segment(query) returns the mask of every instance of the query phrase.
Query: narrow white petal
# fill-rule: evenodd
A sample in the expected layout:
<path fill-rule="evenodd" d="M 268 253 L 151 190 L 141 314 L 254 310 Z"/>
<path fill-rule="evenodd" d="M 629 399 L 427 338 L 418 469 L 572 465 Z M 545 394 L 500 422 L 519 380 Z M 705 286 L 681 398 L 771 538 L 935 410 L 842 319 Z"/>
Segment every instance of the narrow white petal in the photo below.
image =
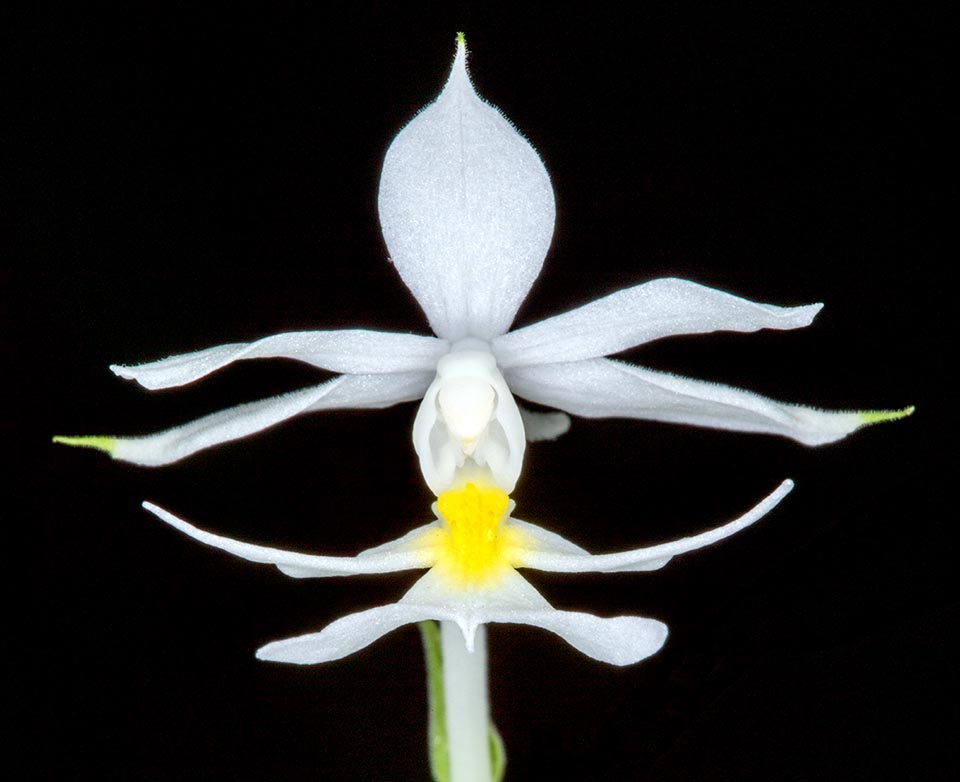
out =
<path fill-rule="evenodd" d="M 455 621 L 467 636 L 468 613 L 475 612 L 478 596 L 474 593 L 457 589 L 437 574 L 435 570 L 430 570 L 415 583 L 399 602 L 362 611 L 336 620 L 319 632 L 270 643 L 257 651 L 257 657 L 264 660 L 302 664 L 314 664 L 339 659 L 365 647 L 392 631 L 404 625 L 430 619 Z M 470 630 L 470 639 L 476 627 L 476 622 Z"/>
<path fill-rule="evenodd" d="M 539 612 L 512 611 L 490 612 L 485 621 L 533 625 L 555 633 L 580 652 L 596 660 L 619 666 L 634 664 L 656 653 L 663 646 L 668 634 L 668 627 L 663 623 L 653 619 L 638 617 L 622 617 L 604 618 L 584 613 L 552 610 Z"/>
<path fill-rule="evenodd" d="M 423 576 L 398 603 L 370 609 L 338 619 L 319 632 L 270 643 L 258 650 L 257 657 L 265 660 L 302 664 L 314 664 L 339 659 L 363 648 L 403 625 L 430 619 L 453 622 L 461 628 L 468 649 L 472 649 L 475 632 L 480 625 L 492 622 L 526 624 L 543 628 L 558 635 L 581 652 L 595 659 L 617 665 L 629 665 L 653 654 L 663 645 L 667 635 L 667 626 L 655 620 L 631 617 L 602 618 L 582 613 L 557 611 L 519 574 L 511 570 L 496 582 L 473 588 L 457 587 L 434 569 Z"/>
<path fill-rule="evenodd" d="M 153 390 L 173 387 L 191 383 L 238 360 L 265 358 L 287 358 L 301 361 L 333 372 L 359 374 L 434 370 L 437 360 L 450 349 L 446 340 L 416 335 L 353 329 L 333 331 L 308 331 L 277 334 L 253 342 L 228 344 L 132 366 L 111 365 L 110 369 L 120 377 L 134 380 L 144 387 Z"/>
<path fill-rule="evenodd" d="M 794 483 L 790 480 L 785 480 L 769 495 L 749 511 L 731 522 L 703 533 L 667 543 L 614 554 L 592 555 L 585 552 L 568 552 L 559 547 L 555 541 L 548 541 L 543 547 L 537 539 L 536 545 L 525 551 L 516 563 L 516 567 L 525 567 L 558 572 L 616 572 L 657 569 L 667 563 L 672 557 L 711 545 L 748 527 L 770 512 L 792 490 Z M 527 525 L 522 528 L 526 531 L 533 525 Z"/>
<path fill-rule="evenodd" d="M 364 648 L 388 633 L 404 625 L 434 618 L 434 612 L 427 608 L 396 603 L 351 614 L 335 621 L 319 632 L 269 643 L 258 650 L 256 656 L 261 660 L 298 664 L 316 664 L 339 659 Z"/>
<path fill-rule="evenodd" d="M 744 390 L 655 371 L 607 359 L 588 359 L 576 362 L 514 368 L 504 372 L 508 383 L 517 396 L 585 417 L 625 417 L 701 426 L 737 431 L 775 434 L 790 438 L 807 445 L 820 445 L 841 439 L 859 428 L 874 422 L 867 414 L 855 411 L 827 411 L 779 402 Z"/>
<path fill-rule="evenodd" d="M 460 44 L 447 85 L 434 103 L 426 107 L 398 134 L 387 152 L 381 178 L 378 203 L 383 233 L 393 264 L 424 310 L 435 333 L 452 341 L 469 335 L 485 339 L 506 332 L 540 270 L 552 236 L 555 213 L 554 197 L 549 177 L 537 153 L 501 113 L 478 97 L 467 75 L 465 48 Z"/>
<path fill-rule="evenodd" d="M 818 304 L 795 307 L 783 307 L 758 303 L 682 279 L 664 278 L 619 291 L 572 310 L 495 338 L 490 342 L 501 368 L 577 360 L 605 356 L 668 336 L 723 331 L 751 332 L 763 329 L 793 329 L 808 326 L 822 307 Z"/>
<path fill-rule="evenodd" d="M 555 411 L 545 412 L 535 412 L 518 405 L 527 441 L 534 442 L 556 439 L 568 431 L 571 424 L 569 416 L 564 413 Z"/>
<path fill-rule="evenodd" d="M 286 574 L 298 578 L 338 576 L 393 572 L 431 566 L 434 559 L 429 547 L 423 545 L 425 533 L 435 525 L 427 525 L 394 541 L 378 546 L 376 551 L 368 551 L 354 557 L 338 557 L 309 555 L 247 543 L 206 532 L 177 517 L 160 507 L 145 501 L 142 506 L 166 523 L 199 542 L 253 562 L 273 564 Z"/>
<path fill-rule="evenodd" d="M 204 449 L 251 435 L 302 413 L 331 409 L 366 408 L 385 407 L 419 398 L 430 383 L 430 373 L 399 373 L 391 375 L 351 375 L 338 377 L 320 385 L 223 410 L 183 425 L 148 436 L 127 438 L 101 438 L 110 442 L 108 450 L 115 459 L 148 466 L 155 466 L 175 462 Z"/>
<path fill-rule="evenodd" d="M 433 618 L 456 622 L 463 632 L 468 648 L 472 646 L 474 632 L 479 625 L 495 622 L 533 625 L 553 632 L 583 653 L 598 660 L 616 665 L 632 664 L 655 653 L 665 643 L 667 627 L 656 620 L 630 617 L 603 618 L 581 613 L 557 611 L 516 571 L 510 570 L 493 583 L 466 590 L 452 586 L 435 568 L 421 578 L 401 600 L 401 604 L 433 608 Z"/>

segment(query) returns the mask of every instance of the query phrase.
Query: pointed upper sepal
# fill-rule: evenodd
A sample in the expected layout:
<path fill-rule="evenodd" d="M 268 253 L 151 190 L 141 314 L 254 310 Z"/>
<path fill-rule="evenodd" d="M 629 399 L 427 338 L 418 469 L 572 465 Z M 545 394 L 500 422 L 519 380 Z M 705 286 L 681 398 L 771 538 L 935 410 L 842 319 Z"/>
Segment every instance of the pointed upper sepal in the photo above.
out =
<path fill-rule="evenodd" d="M 392 262 L 426 313 L 434 332 L 452 341 L 468 336 L 487 339 L 505 332 L 539 272 L 552 237 L 555 213 L 554 195 L 547 172 L 535 150 L 498 110 L 481 100 L 467 74 L 465 41 L 458 35 L 457 51 L 448 81 L 436 101 L 425 108 L 397 135 L 387 152 L 381 178 L 378 203 L 383 233 Z"/>

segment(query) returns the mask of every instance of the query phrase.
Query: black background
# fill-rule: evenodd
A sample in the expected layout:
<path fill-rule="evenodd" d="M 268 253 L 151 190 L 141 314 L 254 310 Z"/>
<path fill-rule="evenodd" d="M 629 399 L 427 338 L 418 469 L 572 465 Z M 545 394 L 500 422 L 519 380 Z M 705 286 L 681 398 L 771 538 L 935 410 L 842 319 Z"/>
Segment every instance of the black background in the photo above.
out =
<path fill-rule="evenodd" d="M 406 575 L 301 582 L 205 548 L 167 529 L 138 507 L 145 497 L 229 536 L 301 550 L 347 555 L 429 520 L 429 501 L 408 440 L 414 408 L 312 415 L 164 469 L 148 470 L 48 444 L 53 433 L 148 433 L 233 404 L 319 382 L 324 374 L 287 361 L 238 364 L 189 388 L 151 394 L 113 377 L 106 367 L 294 329 L 354 326 L 427 333 L 426 319 L 387 261 L 374 209 L 380 164 L 394 133 L 443 86 L 458 29 L 467 32 L 474 83 L 536 145 L 552 177 L 558 204 L 556 235 L 543 272 L 517 317 L 520 326 L 648 278 L 674 274 L 773 304 L 827 303 L 806 331 L 676 338 L 625 354 L 648 366 L 739 385 L 782 399 L 833 408 L 919 406 L 914 417 L 817 450 L 772 438 L 628 421 L 578 421 L 562 441 L 531 447 L 516 494 L 518 513 L 600 552 L 657 542 L 711 527 L 743 511 L 788 475 L 798 488 L 763 524 L 720 546 L 684 557 L 657 574 L 530 577 L 557 607 L 657 617 L 672 628 L 665 650 L 638 666 L 618 670 L 585 658 L 542 630 L 497 625 L 490 630 L 493 710 L 510 754 L 507 780 L 941 779 L 956 773 L 957 693 L 952 489 L 954 398 L 944 374 L 955 353 L 945 331 L 955 309 L 935 228 L 950 183 L 940 144 L 947 100 L 939 15 L 917 3 L 896 11 L 741 6 L 739 13 L 664 5 L 632 10 L 496 12 L 486 4 L 353 3 L 51 6 L 16 27 L 7 59 L 25 90 L 6 113 L 25 138 L 10 166 L 13 250 L 0 265 L 8 411 L 2 427 L 19 468 L 6 473 L 14 501 L 8 562 L 27 564 L 8 602 L 29 608 L 30 623 L 17 631 L 14 701 L 35 778 L 73 778 L 83 772 L 130 780 L 426 780 L 424 688 L 419 638 L 409 627 L 342 661 L 306 669 L 256 662 L 252 652 L 267 641 L 317 629 L 344 613 L 397 599 L 414 578 Z"/>

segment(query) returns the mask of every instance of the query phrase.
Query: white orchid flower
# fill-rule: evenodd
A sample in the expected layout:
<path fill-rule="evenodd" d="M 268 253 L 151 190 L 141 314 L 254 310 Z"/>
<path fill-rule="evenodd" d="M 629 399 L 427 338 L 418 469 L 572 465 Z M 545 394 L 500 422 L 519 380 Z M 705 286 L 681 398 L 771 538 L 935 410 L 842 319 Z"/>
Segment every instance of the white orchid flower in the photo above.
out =
<path fill-rule="evenodd" d="M 147 437 L 57 437 L 60 443 L 104 449 L 116 459 L 150 466 L 168 464 L 215 445 L 247 436 L 303 413 L 346 408 L 379 408 L 421 399 L 412 436 L 426 482 L 437 496 L 454 485 L 456 471 L 466 464 L 489 469 L 495 484 L 509 494 L 520 474 L 526 440 L 552 439 L 569 428 L 568 414 L 590 417 L 626 417 L 781 435 L 811 446 L 835 441 L 868 424 L 907 416 L 913 410 L 829 412 L 775 401 L 739 389 L 663 373 L 611 360 L 606 356 L 673 335 L 727 331 L 787 330 L 808 326 L 823 305 L 785 307 L 756 303 L 682 279 L 660 279 L 627 288 L 565 313 L 513 331 L 508 329 L 538 274 L 554 233 L 555 205 L 550 179 L 538 154 L 501 113 L 478 97 L 467 74 L 465 45 L 461 35 L 449 80 L 439 96 L 400 132 L 386 153 L 380 185 L 378 213 L 392 262 L 426 314 L 436 337 L 361 330 L 310 331 L 279 334 L 248 343 L 228 344 L 135 366 L 112 365 L 112 371 L 151 390 L 187 385 L 238 360 L 281 357 L 299 360 L 343 375 L 315 386 L 225 410 Z M 513 394 L 564 412 L 534 413 L 517 407 Z"/>
<path fill-rule="evenodd" d="M 633 664 L 657 652 L 667 638 L 667 625 L 652 619 L 636 617 L 601 618 L 590 614 L 555 610 L 517 571 L 517 567 L 565 573 L 648 571 L 662 568 L 672 557 L 713 544 L 748 527 L 771 511 L 794 487 L 788 479 L 748 512 L 723 526 L 672 542 L 615 554 L 595 555 L 554 533 L 513 517 L 514 504 L 503 490 L 482 481 L 469 480 L 442 493 L 432 507 L 437 520 L 415 529 L 398 539 L 350 557 L 315 556 L 251 544 L 205 532 L 148 501 L 143 506 L 165 522 L 198 541 L 253 562 L 273 564 L 289 577 L 308 578 L 386 573 L 421 568 L 430 568 L 398 602 L 348 615 L 315 633 L 270 643 L 257 652 L 258 659 L 310 665 L 339 659 L 363 648 L 401 626 L 430 619 L 454 623 L 461 629 L 467 651 L 472 652 L 478 627 L 491 622 L 529 624 L 552 632 L 589 657 L 618 666 Z"/>

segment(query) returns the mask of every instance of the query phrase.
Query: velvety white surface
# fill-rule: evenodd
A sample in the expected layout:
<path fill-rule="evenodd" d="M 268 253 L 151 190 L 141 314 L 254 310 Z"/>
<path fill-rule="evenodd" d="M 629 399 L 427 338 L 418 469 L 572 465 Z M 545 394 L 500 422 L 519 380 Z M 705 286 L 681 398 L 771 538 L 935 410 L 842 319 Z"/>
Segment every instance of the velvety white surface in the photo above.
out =
<path fill-rule="evenodd" d="M 668 336 L 719 331 L 753 332 L 762 329 L 793 329 L 808 326 L 823 305 L 817 304 L 794 307 L 782 307 L 758 303 L 682 279 L 663 278 L 621 290 L 569 311 L 495 338 L 490 344 L 501 368 L 543 363 L 562 362 L 605 356 Z"/>
<path fill-rule="evenodd" d="M 377 547 L 376 551 L 368 551 L 352 557 L 336 557 L 305 554 L 247 543 L 204 531 L 150 502 L 144 502 L 143 507 L 164 522 L 199 542 L 253 562 L 273 564 L 285 574 L 295 578 L 307 578 L 382 573 L 429 567 L 433 558 L 430 551 L 414 544 L 433 524 L 416 529 L 398 539 Z"/>
<path fill-rule="evenodd" d="M 388 633 L 405 625 L 436 618 L 436 611 L 428 607 L 395 603 L 347 615 L 326 626 L 322 631 L 269 643 L 257 650 L 256 657 L 262 660 L 298 664 L 315 664 L 339 659 L 366 647 Z"/>
<path fill-rule="evenodd" d="M 498 110 L 481 100 L 472 87 L 466 69 L 465 49 L 460 45 L 446 86 L 434 103 L 426 107 L 397 135 L 386 155 L 381 176 L 378 203 L 383 234 L 393 263 L 425 312 L 436 335 L 453 341 L 469 335 L 486 339 L 505 332 L 539 272 L 552 237 L 555 213 L 553 192 L 549 177 L 537 153 Z"/>
<path fill-rule="evenodd" d="M 434 571 L 428 571 L 398 603 L 370 609 L 338 619 L 319 632 L 270 643 L 257 651 L 259 659 L 300 664 L 313 664 L 338 659 L 362 648 L 401 626 L 427 619 L 455 622 L 463 631 L 468 650 L 472 648 L 475 631 L 480 625 L 495 622 L 533 625 L 555 633 L 585 655 L 615 665 L 628 665 L 648 657 L 660 649 L 667 637 L 667 626 L 655 620 L 637 617 L 602 618 L 587 614 L 554 610 L 533 587 L 514 571 L 508 572 L 496 585 L 469 591 L 454 589 Z"/>
<path fill-rule="evenodd" d="M 782 435 L 808 445 L 819 445 L 841 439 L 866 423 L 856 412 L 832 412 L 779 402 L 736 388 L 654 371 L 608 359 L 589 359 L 582 361 L 513 368 L 505 371 L 507 381 L 518 396 L 584 417 L 625 417 L 710 427 L 729 430 Z"/>
<path fill-rule="evenodd" d="M 697 535 L 687 537 L 671 542 L 614 554 L 593 555 L 582 551 L 564 551 L 555 540 L 553 546 L 536 546 L 523 553 L 516 566 L 549 571 L 568 572 L 617 572 L 654 570 L 664 566 L 672 557 L 711 545 L 744 529 L 765 516 L 791 491 L 794 485 L 791 480 L 785 480 L 768 496 L 746 513 L 726 524 Z M 532 525 L 526 525 L 523 529 L 527 532 Z"/>
<path fill-rule="evenodd" d="M 120 377 L 134 380 L 146 388 L 153 390 L 179 386 L 193 382 L 238 360 L 261 358 L 288 358 L 298 360 L 333 372 L 358 374 L 387 373 L 422 370 L 432 371 L 438 359 L 449 350 L 449 343 L 438 338 L 388 332 L 351 329 L 347 330 L 291 332 L 273 335 L 253 342 L 222 345 L 138 365 L 111 365 L 111 370 Z"/>
<path fill-rule="evenodd" d="M 380 408 L 420 398 L 431 380 L 431 374 L 418 372 L 383 375 L 344 375 L 319 385 L 226 409 L 186 424 L 144 437 L 117 438 L 113 457 L 120 460 L 150 466 L 172 463 L 207 448 L 261 431 L 302 413 L 331 409 L 362 408 Z"/>

